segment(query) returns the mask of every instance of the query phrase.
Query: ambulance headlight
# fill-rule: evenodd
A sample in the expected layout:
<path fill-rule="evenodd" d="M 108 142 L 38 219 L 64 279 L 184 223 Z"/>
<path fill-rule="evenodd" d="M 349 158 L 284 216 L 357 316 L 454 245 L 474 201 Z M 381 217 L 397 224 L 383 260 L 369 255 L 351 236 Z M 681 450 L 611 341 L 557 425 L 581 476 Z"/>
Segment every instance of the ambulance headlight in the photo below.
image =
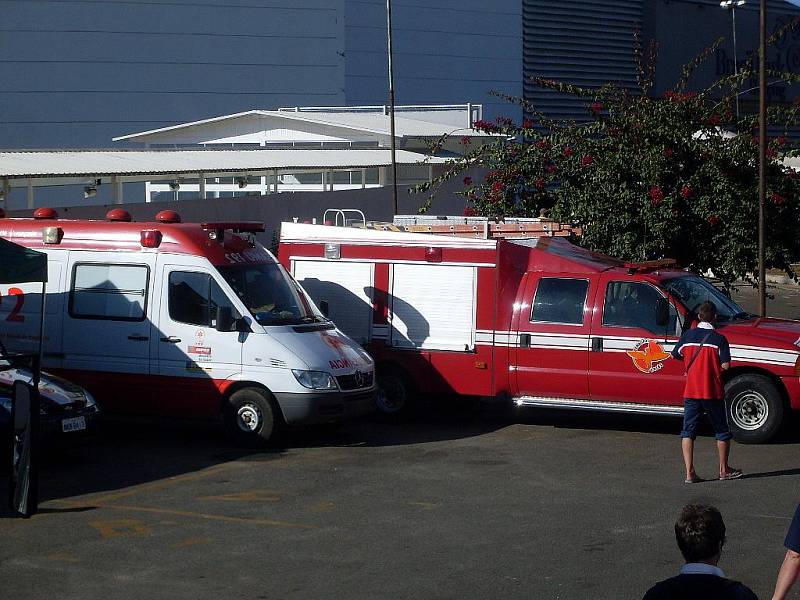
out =
<path fill-rule="evenodd" d="M 311 389 L 319 390 L 338 389 L 335 380 L 329 373 L 320 371 L 315 371 L 297 370 L 293 369 L 292 373 L 300 384 L 305 387 Z"/>
<path fill-rule="evenodd" d="M 87 408 L 91 408 L 96 407 L 97 404 L 95 399 L 94 398 L 89 392 L 85 391 L 85 403 Z"/>

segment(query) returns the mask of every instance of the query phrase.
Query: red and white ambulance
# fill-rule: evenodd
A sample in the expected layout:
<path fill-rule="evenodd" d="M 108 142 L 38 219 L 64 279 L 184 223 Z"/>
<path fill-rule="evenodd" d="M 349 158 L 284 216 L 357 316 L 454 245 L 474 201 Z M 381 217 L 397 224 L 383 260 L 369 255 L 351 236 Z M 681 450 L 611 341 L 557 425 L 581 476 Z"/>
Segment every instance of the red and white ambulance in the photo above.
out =
<path fill-rule="evenodd" d="M 330 316 L 347 335 L 366 346 L 378 364 L 379 405 L 384 411 L 399 410 L 413 393 L 453 393 L 512 400 L 515 405 L 683 415 L 684 364 L 669 355 L 684 328 L 690 327 L 699 304 L 710 299 L 719 309 L 719 328 L 730 342 L 733 366 L 725 375 L 730 423 L 738 441 L 763 442 L 773 437 L 790 411 L 800 409 L 800 322 L 751 316 L 705 279 L 662 262 L 633 264 L 587 251 L 560 237 L 513 239 L 472 238 L 365 228 L 283 223 L 278 256 L 317 304 L 328 304 Z"/>
<path fill-rule="evenodd" d="M 81 384 L 102 402 L 105 412 L 190 417 L 223 417 L 229 431 L 239 442 L 254 443 L 270 439 L 281 425 L 335 422 L 373 410 L 375 395 L 374 362 L 364 350 L 334 327 L 267 250 L 255 241 L 255 233 L 263 230 L 262 223 L 182 223 L 175 211 L 161 211 L 154 222 L 133 222 L 126 210 L 110 210 L 105 221 L 58 219 L 54 209 L 38 209 L 32 219 L 0 218 L 0 236 L 19 244 L 48 253 L 48 281 L 46 285 L 44 367 Z M 38 341 L 37 315 L 41 314 L 41 290 L 22 285 L 0 290 L 0 337 L 9 348 L 25 349 Z"/>

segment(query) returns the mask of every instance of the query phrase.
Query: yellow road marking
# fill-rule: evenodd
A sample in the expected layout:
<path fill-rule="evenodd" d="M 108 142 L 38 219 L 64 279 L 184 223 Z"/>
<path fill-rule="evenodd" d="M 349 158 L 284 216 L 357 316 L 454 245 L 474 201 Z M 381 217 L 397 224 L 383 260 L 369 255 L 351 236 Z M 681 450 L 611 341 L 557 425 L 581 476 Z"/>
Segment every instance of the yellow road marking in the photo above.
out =
<path fill-rule="evenodd" d="M 68 553 L 54 553 L 47 556 L 47 559 L 52 561 L 71 562 L 80 562 L 80 559 Z"/>
<path fill-rule="evenodd" d="M 317 503 L 311 505 L 306 509 L 308 512 L 317 513 L 327 512 L 333 509 L 336 505 L 331 501 L 324 500 Z"/>
<path fill-rule="evenodd" d="M 277 502 L 281 500 L 282 496 L 273 491 L 265 490 L 254 490 L 250 491 L 221 495 L 200 497 L 199 500 L 237 501 L 250 502 Z"/>
<path fill-rule="evenodd" d="M 119 520 L 112 520 L 94 521 L 90 522 L 91 526 L 96 529 L 102 538 L 107 539 L 118 537 L 145 537 L 151 535 L 151 529 L 141 521 L 130 519 L 123 519 Z"/>
<path fill-rule="evenodd" d="M 225 522 L 265 525 L 279 527 L 305 529 L 315 529 L 318 527 L 313 525 L 268 519 L 263 519 L 243 517 L 237 517 L 204 513 L 147 507 L 115 504 L 102 505 L 102 507 L 114 510 L 141 512 L 157 514 L 166 514 L 208 520 L 215 520 Z"/>

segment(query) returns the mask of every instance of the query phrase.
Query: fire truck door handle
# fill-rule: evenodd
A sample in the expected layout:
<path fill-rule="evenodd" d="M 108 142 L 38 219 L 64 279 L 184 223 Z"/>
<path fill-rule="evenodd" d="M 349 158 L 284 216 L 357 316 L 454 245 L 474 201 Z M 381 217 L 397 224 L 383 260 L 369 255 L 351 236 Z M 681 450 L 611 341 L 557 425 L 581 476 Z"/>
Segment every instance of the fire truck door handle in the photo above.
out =
<path fill-rule="evenodd" d="M 136 335 L 129 335 L 128 338 L 129 340 L 138 341 L 146 341 L 150 338 L 148 336 Z"/>
<path fill-rule="evenodd" d="M 531 339 L 531 335 L 527 333 L 522 333 L 524 334 L 520 334 L 520 347 L 523 348 L 528 348 L 530 347 Z"/>
<path fill-rule="evenodd" d="M 168 336 L 170 337 L 162 337 L 159 339 L 163 342 L 174 343 L 180 343 L 182 339 L 172 336 Z"/>
<path fill-rule="evenodd" d="M 591 348 L 592 352 L 603 352 L 603 338 L 599 337 L 594 337 L 591 341 Z"/>

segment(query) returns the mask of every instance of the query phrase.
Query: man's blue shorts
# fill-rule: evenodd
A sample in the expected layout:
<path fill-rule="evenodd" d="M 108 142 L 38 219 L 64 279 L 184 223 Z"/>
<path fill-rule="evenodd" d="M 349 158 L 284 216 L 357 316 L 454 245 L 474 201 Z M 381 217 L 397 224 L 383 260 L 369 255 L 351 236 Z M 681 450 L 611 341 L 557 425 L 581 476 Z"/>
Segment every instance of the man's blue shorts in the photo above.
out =
<path fill-rule="evenodd" d="M 695 439 L 697 425 L 701 415 L 706 414 L 714 430 L 716 439 L 720 441 L 730 440 L 732 436 L 728 423 L 726 410 L 724 400 L 714 400 L 696 399 L 684 398 L 684 414 L 683 427 L 681 433 L 681 437 L 686 438 Z"/>

